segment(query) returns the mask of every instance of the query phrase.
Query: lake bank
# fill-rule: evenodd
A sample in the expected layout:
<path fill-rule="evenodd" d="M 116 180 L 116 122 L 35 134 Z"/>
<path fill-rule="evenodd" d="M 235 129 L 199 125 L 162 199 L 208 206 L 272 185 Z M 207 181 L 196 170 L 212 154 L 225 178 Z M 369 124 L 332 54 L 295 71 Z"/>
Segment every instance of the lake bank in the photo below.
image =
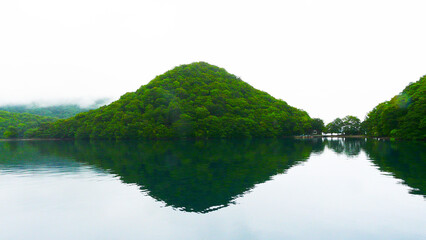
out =
<path fill-rule="evenodd" d="M 383 140 L 390 140 L 390 137 L 376 137 L 364 135 L 311 135 L 307 136 L 296 136 L 293 138 L 298 139 L 315 138 L 353 138 L 358 139 L 365 138 L 369 138 Z"/>
<path fill-rule="evenodd" d="M 17 141 L 54 141 L 69 140 L 73 140 L 75 139 L 65 138 L 67 139 L 55 138 L 27 138 L 23 139 L 19 138 L 14 138 L 12 139 L 0 139 L 0 142 L 4 142 Z"/>
<path fill-rule="evenodd" d="M 307 135 L 305 136 L 288 136 L 276 137 L 279 138 L 288 138 L 301 139 L 322 138 L 353 138 L 357 139 L 368 138 L 383 140 L 390 140 L 390 137 L 375 137 L 363 135 Z M 0 139 L 0 142 L 21 141 L 51 141 L 72 140 L 76 140 L 78 139 L 70 138 L 11 138 L 9 139 Z M 223 138 L 205 138 L 207 139 L 201 138 L 173 138 L 169 139 L 163 138 L 165 139 L 162 138 L 158 139 L 150 139 L 153 140 L 169 140 L 190 139 L 199 140 L 220 139 L 225 139 Z M 236 139 L 234 138 L 224 138 L 227 139 Z M 99 140 L 106 140 L 104 139 L 96 139 Z M 250 139 L 254 139 L 252 138 L 247 138 Z M 137 139 L 132 139 L 135 140 L 139 140 Z"/>

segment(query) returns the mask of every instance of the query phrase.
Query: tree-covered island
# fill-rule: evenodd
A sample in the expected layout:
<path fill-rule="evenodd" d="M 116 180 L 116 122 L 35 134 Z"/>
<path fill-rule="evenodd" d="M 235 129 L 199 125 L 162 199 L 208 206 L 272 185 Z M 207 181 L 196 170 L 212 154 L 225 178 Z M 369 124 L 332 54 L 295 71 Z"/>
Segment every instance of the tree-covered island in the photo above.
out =
<path fill-rule="evenodd" d="M 312 133 L 312 118 L 304 111 L 288 105 L 285 101 L 276 99 L 264 92 L 254 88 L 226 70 L 203 62 L 197 62 L 191 64 L 179 66 L 157 77 L 147 84 L 141 87 L 135 92 L 126 93 L 118 100 L 104 107 L 79 114 L 71 118 L 41 125 L 33 137 L 56 138 L 95 139 L 110 139 L 177 138 L 182 137 L 205 138 L 258 137 L 267 137 L 288 136 Z"/>

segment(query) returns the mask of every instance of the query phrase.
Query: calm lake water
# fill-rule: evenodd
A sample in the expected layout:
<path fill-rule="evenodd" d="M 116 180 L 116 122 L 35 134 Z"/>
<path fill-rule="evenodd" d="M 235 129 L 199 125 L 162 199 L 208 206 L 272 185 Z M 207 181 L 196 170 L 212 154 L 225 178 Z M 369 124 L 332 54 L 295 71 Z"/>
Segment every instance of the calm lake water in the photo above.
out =
<path fill-rule="evenodd" d="M 150 141 L 135 142 L 79 141 L 29 141 L 0 142 L 0 239 L 169 239 L 404 239 L 426 239 L 426 143 L 404 142 L 393 142 L 357 139 L 269 140 Z"/>

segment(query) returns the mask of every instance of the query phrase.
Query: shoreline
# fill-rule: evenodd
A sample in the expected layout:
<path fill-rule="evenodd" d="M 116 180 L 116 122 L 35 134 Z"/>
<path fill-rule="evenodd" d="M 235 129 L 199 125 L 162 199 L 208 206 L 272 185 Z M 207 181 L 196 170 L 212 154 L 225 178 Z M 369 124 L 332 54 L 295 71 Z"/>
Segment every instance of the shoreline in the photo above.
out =
<path fill-rule="evenodd" d="M 67 138 L 63 139 L 59 138 L 26 138 L 22 139 L 20 138 L 16 138 L 14 139 L 0 139 L 0 142 L 4 142 L 19 141 L 56 141 L 71 140 L 75 140 L 73 139 Z"/>
<path fill-rule="evenodd" d="M 382 140 L 389 140 L 392 138 L 388 137 L 378 137 L 363 135 L 309 135 L 307 136 L 296 136 L 293 138 L 300 139 L 317 138 L 355 138 L 359 139 L 364 138 L 368 138 Z"/>
<path fill-rule="evenodd" d="M 288 136 L 276 137 L 279 138 L 285 138 L 302 139 L 323 138 L 352 138 L 357 139 L 368 138 L 382 140 L 389 140 L 392 138 L 388 137 L 375 137 L 363 135 L 308 135 L 304 136 Z M 77 139 L 71 138 L 15 138 L 11 139 L 0 139 L 0 142 L 4 142 L 23 141 L 72 141 L 70 140 L 74 141 Z M 221 138 L 208 138 L 205 140 L 210 139 L 223 139 Z M 180 139 L 181 138 L 173 138 L 169 140 L 175 139 L 173 140 Z M 95 139 L 98 140 L 106 140 L 104 139 Z M 163 139 L 155 139 L 158 140 L 165 140 Z M 135 140 L 141 140 L 139 139 L 132 139 Z M 131 139 L 125 139 L 128 140 L 133 140 Z M 84 139 L 87 140 L 91 140 L 89 139 Z M 185 138 L 183 139 L 187 139 L 189 138 Z M 234 138 L 230 138 L 228 139 L 232 139 Z"/>

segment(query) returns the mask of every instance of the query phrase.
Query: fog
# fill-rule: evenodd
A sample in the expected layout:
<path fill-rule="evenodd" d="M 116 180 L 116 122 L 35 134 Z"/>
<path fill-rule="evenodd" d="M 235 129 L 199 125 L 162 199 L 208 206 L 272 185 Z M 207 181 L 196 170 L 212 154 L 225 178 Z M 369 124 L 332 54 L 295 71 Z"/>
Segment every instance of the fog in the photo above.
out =
<path fill-rule="evenodd" d="M 253 86 L 308 112 L 313 117 L 320 117 L 326 122 L 351 114 L 363 119 L 366 113 L 379 103 L 389 99 L 400 92 L 408 83 L 417 81 L 426 71 L 426 31 L 424 31 L 426 2 L 418 0 L 398 1 L 381 0 L 339 1 L 335 0 L 317 1 L 304 0 L 296 1 L 164 1 L 113 1 L 87 0 L 65 1 L 39 0 L 0 1 L 0 105 L 35 103 L 51 105 L 73 103 L 87 105 L 99 98 L 117 99 L 124 93 L 136 90 L 157 76 L 176 66 L 197 61 L 203 61 L 225 68 Z"/>
<path fill-rule="evenodd" d="M 77 105 L 81 107 L 82 108 L 96 108 L 110 103 L 114 100 L 112 99 L 105 98 L 97 99 L 81 98 L 67 99 L 63 99 L 58 98 L 54 99 L 47 99 L 29 100 L 15 101 L 0 103 L 0 107 L 7 106 L 22 106 L 31 107 L 48 107 L 52 106 L 73 105 Z"/>

